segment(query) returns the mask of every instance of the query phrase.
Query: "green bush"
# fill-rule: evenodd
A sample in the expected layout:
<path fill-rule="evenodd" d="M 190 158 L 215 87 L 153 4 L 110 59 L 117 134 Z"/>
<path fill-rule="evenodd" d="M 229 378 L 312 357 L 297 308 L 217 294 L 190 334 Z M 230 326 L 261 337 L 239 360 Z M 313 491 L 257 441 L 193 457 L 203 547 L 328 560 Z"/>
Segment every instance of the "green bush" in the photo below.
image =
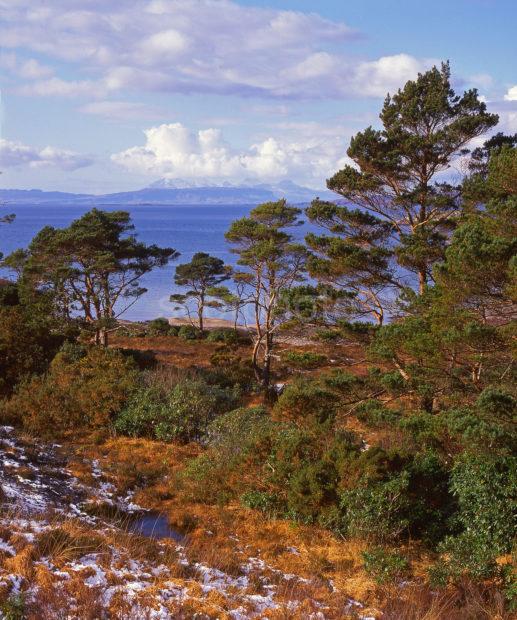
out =
<path fill-rule="evenodd" d="M 327 358 L 325 355 L 307 351 L 288 351 L 282 354 L 282 360 L 291 367 L 299 369 L 315 369 L 327 362 Z"/>
<path fill-rule="evenodd" d="M 374 547 L 362 553 L 365 572 L 376 580 L 378 584 L 382 585 L 393 582 L 403 577 L 409 567 L 407 559 L 395 552 L 391 552 L 383 547 Z"/>
<path fill-rule="evenodd" d="M 155 352 L 150 350 L 133 349 L 125 348 L 120 350 L 121 354 L 128 358 L 132 359 L 136 365 L 140 370 L 148 370 L 156 367 L 157 363 L 157 360 Z"/>
<path fill-rule="evenodd" d="M 26 613 L 26 602 L 24 594 L 20 593 L 21 594 L 11 594 L 6 601 L 0 604 L 0 610 L 3 620 L 25 620 L 27 616 Z"/>
<path fill-rule="evenodd" d="M 242 505 L 248 508 L 259 510 L 271 517 L 275 516 L 278 512 L 278 501 L 275 494 L 255 490 L 251 490 L 241 495 L 240 500 Z"/>
<path fill-rule="evenodd" d="M 235 344 L 239 341 L 239 337 L 238 333 L 234 330 L 229 328 L 217 328 L 219 329 L 214 329 L 208 332 L 207 339 L 210 342 L 216 342 L 228 344 Z"/>
<path fill-rule="evenodd" d="M 458 503 L 458 510 L 455 517 L 456 523 L 463 530 L 458 534 L 447 537 L 439 547 L 444 556 L 434 569 L 433 576 L 435 580 L 460 580 L 465 574 L 477 580 L 493 576 L 499 571 L 496 562 L 497 557 L 511 551 L 517 524 L 517 457 L 499 457 L 491 455 L 475 455 L 464 453 L 454 464 L 451 477 L 451 490 Z"/>
<path fill-rule="evenodd" d="M 199 338 L 201 334 L 198 329 L 191 325 L 182 325 L 179 329 L 177 334 L 181 339 L 186 340 L 195 340 Z"/>
<path fill-rule="evenodd" d="M 270 438 L 274 432 L 275 424 L 264 407 L 252 407 L 235 409 L 216 417 L 208 426 L 204 438 L 208 446 L 208 450 L 188 464 L 182 474 L 182 478 L 189 488 L 191 497 L 196 501 L 214 501 L 215 497 L 219 503 L 224 496 L 228 499 L 239 497 L 239 494 L 254 490 L 249 488 L 249 476 L 241 476 L 244 468 L 250 475 L 256 464 L 260 464 L 269 452 Z M 257 488 L 265 483 L 262 475 L 257 480 Z"/>
<path fill-rule="evenodd" d="M 230 411 L 218 417 L 209 424 L 205 436 L 209 446 L 216 448 L 219 453 L 224 453 L 226 458 L 231 454 L 241 453 L 249 446 L 259 441 L 269 434 L 273 425 L 266 409 L 261 406 L 246 408 L 241 408 Z"/>
<path fill-rule="evenodd" d="M 316 338 L 324 342 L 334 342 L 340 338 L 341 336 L 340 332 L 334 329 L 321 329 L 316 331 Z"/>
<path fill-rule="evenodd" d="M 460 440 L 464 446 L 476 445 L 480 451 L 485 451 L 511 454 L 517 452 L 517 433 L 515 429 L 517 409 L 517 402 L 513 396 L 497 388 L 487 388 L 480 395 L 473 406 L 450 410 L 447 415 L 447 423 L 449 432 Z"/>
<path fill-rule="evenodd" d="M 408 530 L 410 524 L 407 515 L 410 510 L 410 501 L 407 493 L 409 485 L 409 473 L 404 471 L 384 481 L 372 483 L 363 483 L 343 493 L 341 497 L 341 508 L 343 512 L 343 522 L 345 531 L 350 535 L 383 543 L 399 538 L 402 534 Z"/>
<path fill-rule="evenodd" d="M 126 404 L 124 408 L 118 416 L 115 422 L 115 430 L 121 434 L 133 437 L 144 437 L 153 438 L 155 435 L 155 428 L 161 416 L 164 404 L 162 396 L 157 388 L 153 387 L 146 387 L 135 391 Z"/>
<path fill-rule="evenodd" d="M 187 442 L 201 439 L 205 433 L 209 423 L 218 415 L 234 408 L 240 397 L 238 391 L 211 386 L 201 379 L 185 379 L 177 383 L 170 391 L 161 390 L 156 387 L 146 387 L 139 390 L 134 394 L 116 420 L 115 427 L 120 433 L 136 436 L 145 436 L 164 441 L 178 441 Z"/>
<path fill-rule="evenodd" d="M 103 428 L 110 427 L 115 417 L 137 385 L 138 373 L 132 360 L 125 358 L 119 351 L 97 347 L 89 347 L 83 350 L 67 347 L 56 355 L 47 374 L 39 377 L 35 377 L 23 384 L 4 406 L 4 410 L 8 415 L 20 417 L 26 430 L 46 436 L 53 436 L 67 430 L 78 428 Z"/>
<path fill-rule="evenodd" d="M 203 372 L 208 382 L 217 384 L 223 387 L 239 386 L 244 391 L 250 391 L 253 387 L 255 383 L 255 378 L 251 362 L 248 356 L 244 359 L 239 355 L 234 352 L 230 346 L 223 346 L 218 348 L 210 357 L 211 368 Z"/>
<path fill-rule="evenodd" d="M 338 404 L 335 394 L 316 381 L 298 380 L 287 385 L 274 407 L 274 414 L 278 419 L 291 421 L 299 425 L 308 426 L 325 424 L 329 425 L 334 422 Z"/>
<path fill-rule="evenodd" d="M 322 375 L 321 380 L 327 388 L 334 390 L 340 394 L 346 394 L 356 389 L 362 385 L 362 380 L 358 377 L 347 371 L 340 369 L 334 369 L 329 372 Z"/>
<path fill-rule="evenodd" d="M 164 414 L 157 426 L 155 431 L 157 439 L 167 441 L 174 439 L 185 441 L 199 440 L 205 432 L 209 423 L 218 415 L 234 408 L 238 403 L 240 396 L 238 392 L 209 385 L 199 380 L 191 380 L 177 384 L 168 397 L 167 404 Z"/>
<path fill-rule="evenodd" d="M 178 334 L 179 328 L 176 326 L 170 325 L 169 320 L 163 317 L 159 317 L 150 321 L 147 328 L 147 333 L 151 336 L 159 336 L 164 335 L 175 336 Z"/>
<path fill-rule="evenodd" d="M 385 407 L 382 402 L 376 399 L 369 399 L 358 406 L 355 411 L 356 417 L 361 421 L 373 428 L 380 428 L 395 425 L 400 417 L 400 413 Z"/>
<path fill-rule="evenodd" d="M 45 325 L 31 321 L 19 306 L 0 306 L 0 396 L 10 394 L 18 383 L 32 374 L 44 372 L 48 367 L 51 360 L 63 342 L 63 338 L 50 331 Z"/>
<path fill-rule="evenodd" d="M 311 463 L 306 463 L 296 470 L 288 481 L 287 505 L 290 513 L 307 522 L 313 522 L 327 508 L 337 504 L 337 487 L 339 479 L 335 464 L 329 461 L 319 460 Z"/>

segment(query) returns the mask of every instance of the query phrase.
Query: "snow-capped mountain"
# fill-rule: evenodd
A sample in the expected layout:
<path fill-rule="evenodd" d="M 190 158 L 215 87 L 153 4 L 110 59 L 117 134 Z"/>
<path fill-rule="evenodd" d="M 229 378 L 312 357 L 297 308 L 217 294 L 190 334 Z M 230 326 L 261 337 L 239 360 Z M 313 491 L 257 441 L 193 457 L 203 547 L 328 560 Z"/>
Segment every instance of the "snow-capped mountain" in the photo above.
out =
<path fill-rule="evenodd" d="M 0 189 L 0 202 L 7 206 L 11 204 L 58 204 L 115 205 L 142 205 L 149 204 L 192 205 L 259 204 L 263 202 L 285 198 L 292 203 L 308 203 L 316 197 L 330 200 L 335 199 L 335 195 L 325 190 L 320 191 L 298 185 L 288 180 L 284 180 L 274 184 L 259 183 L 254 180 L 246 180 L 238 184 L 227 182 L 218 182 L 208 179 L 199 179 L 192 181 L 177 179 L 161 179 L 140 190 L 101 195 L 48 192 L 37 190 L 20 190 Z"/>

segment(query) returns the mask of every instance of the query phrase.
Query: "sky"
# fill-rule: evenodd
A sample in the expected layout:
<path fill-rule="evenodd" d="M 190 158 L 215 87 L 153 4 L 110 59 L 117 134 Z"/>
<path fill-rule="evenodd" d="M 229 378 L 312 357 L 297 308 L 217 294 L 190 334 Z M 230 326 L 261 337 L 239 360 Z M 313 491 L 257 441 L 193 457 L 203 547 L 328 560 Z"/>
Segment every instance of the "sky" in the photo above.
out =
<path fill-rule="evenodd" d="M 476 87 L 491 111 L 500 114 L 498 131 L 517 132 L 517 1 L 507 0 L 318 0 L 0 0 L 0 60 L 1 84 L 0 151 L 0 187 L 102 193 L 139 189 L 161 178 L 183 179 L 191 183 L 273 183 L 286 179 L 317 189 L 324 187 L 326 178 L 347 163 L 346 150 L 351 136 L 370 125 L 376 126 L 384 98 L 436 63 L 449 59 L 456 91 Z"/>

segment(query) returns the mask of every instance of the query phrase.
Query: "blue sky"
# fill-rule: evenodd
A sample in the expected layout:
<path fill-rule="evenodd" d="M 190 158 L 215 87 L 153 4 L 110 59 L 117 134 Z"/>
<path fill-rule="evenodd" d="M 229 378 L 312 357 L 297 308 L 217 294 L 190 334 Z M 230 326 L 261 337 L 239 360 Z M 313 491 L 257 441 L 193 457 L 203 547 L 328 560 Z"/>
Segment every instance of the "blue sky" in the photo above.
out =
<path fill-rule="evenodd" d="M 57 189 L 98 193 L 140 188 L 162 177 L 186 179 L 192 182 L 273 182 L 287 178 L 308 186 L 322 188 L 325 178 L 346 162 L 346 148 L 351 135 L 376 121 L 384 96 L 438 61 L 450 59 L 456 90 L 475 87 L 501 119 L 499 131 L 517 132 L 517 36 L 517 2 L 508 0 L 436 0 L 429 2 L 402 0 L 283 0 L 40 0 L 0 0 L 0 68 L 2 75 L 2 111 L 0 154 L 2 187 Z"/>

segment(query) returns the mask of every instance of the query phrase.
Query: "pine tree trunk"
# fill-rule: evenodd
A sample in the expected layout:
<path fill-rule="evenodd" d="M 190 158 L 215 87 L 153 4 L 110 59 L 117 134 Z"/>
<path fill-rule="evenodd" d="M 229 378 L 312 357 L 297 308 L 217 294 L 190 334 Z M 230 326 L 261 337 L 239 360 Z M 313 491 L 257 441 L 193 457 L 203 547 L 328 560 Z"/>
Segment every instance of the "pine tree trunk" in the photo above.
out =
<path fill-rule="evenodd" d="M 108 330 L 104 327 L 99 330 L 99 340 L 98 344 L 99 344 L 104 347 L 107 347 L 109 339 Z"/>
<path fill-rule="evenodd" d="M 421 295 L 425 292 L 425 288 L 427 283 L 427 274 L 425 270 L 420 270 L 418 274 L 419 284 L 419 294 Z"/>

